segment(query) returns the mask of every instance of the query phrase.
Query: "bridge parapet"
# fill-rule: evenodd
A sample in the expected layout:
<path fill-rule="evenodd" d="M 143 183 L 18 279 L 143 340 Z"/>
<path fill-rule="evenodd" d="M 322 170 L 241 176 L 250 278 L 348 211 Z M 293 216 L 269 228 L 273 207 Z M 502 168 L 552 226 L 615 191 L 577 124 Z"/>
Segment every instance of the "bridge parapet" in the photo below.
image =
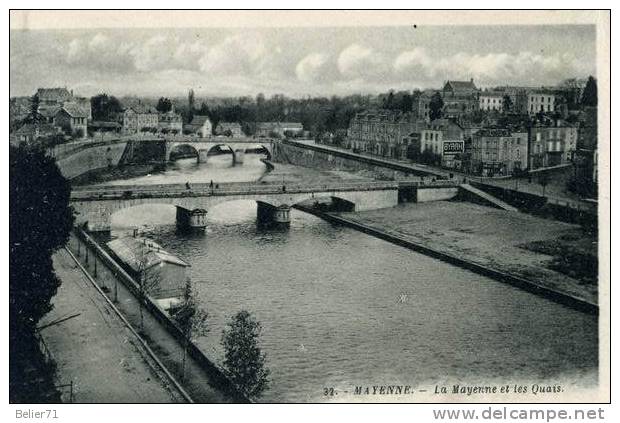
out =
<path fill-rule="evenodd" d="M 351 211 L 370 210 L 395 206 L 398 202 L 398 184 L 394 182 L 340 182 L 334 183 L 305 185 L 297 184 L 263 184 L 233 183 L 219 184 L 217 188 L 208 184 L 195 184 L 188 189 L 183 183 L 163 186 L 138 186 L 84 187 L 71 191 L 71 202 L 77 213 L 76 223 L 82 225 L 86 224 L 90 230 L 106 231 L 111 229 L 112 214 L 122 209 L 147 204 L 169 204 L 193 213 L 200 209 L 204 211 L 202 219 L 209 208 L 224 202 L 240 200 L 252 200 L 263 204 L 259 209 L 258 216 L 285 225 L 290 219 L 290 206 L 305 201 L 328 197 L 350 206 Z M 182 221 L 188 220 L 181 210 L 180 215 Z"/>
<path fill-rule="evenodd" d="M 146 185 L 120 186 L 109 185 L 90 187 L 77 187 L 72 190 L 71 199 L 82 201 L 94 201 L 106 199 L 153 198 L 186 197 L 239 195 L 275 194 L 286 193 L 292 194 L 301 193 L 326 192 L 359 191 L 398 189 L 398 182 L 343 182 L 327 184 L 284 184 L 266 183 L 254 184 L 231 182 L 213 185 L 205 183 L 191 184 L 189 189 L 183 184 Z"/>

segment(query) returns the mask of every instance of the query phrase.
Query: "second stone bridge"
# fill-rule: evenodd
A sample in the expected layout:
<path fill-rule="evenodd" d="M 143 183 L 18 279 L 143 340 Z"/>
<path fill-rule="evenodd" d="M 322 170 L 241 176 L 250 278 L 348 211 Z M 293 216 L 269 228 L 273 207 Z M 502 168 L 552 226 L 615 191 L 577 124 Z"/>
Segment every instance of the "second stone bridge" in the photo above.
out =
<path fill-rule="evenodd" d="M 229 183 L 213 185 L 209 184 L 194 184 L 190 186 L 181 184 L 129 186 L 96 186 L 75 188 L 71 195 L 71 204 L 76 212 L 76 223 L 87 227 L 88 231 L 109 231 L 111 227 L 112 215 L 119 210 L 144 204 L 165 204 L 177 206 L 177 225 L 184 227 L 204 228 L 206 214 L 209 208 L 223 202 L 239 200 L 253 200 L 257 202 L 257 219 L 261 222 L 271 222 L 287 225 L 290 221 L 290 206 L 312 199 L 330 198 L 335 206 L 345 211 L 361 211 L 392 207 L 398 204 L 398 184 L 394 182 L 360 182 L 348 183 L 341 182 L 313 185 L 300 185 Z"/>

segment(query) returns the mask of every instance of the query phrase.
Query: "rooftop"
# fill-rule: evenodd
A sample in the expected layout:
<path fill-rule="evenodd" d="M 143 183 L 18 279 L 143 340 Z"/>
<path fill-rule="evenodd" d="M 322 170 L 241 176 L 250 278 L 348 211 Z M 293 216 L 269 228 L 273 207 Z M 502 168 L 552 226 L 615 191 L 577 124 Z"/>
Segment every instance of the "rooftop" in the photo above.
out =
<path fill-rule="evenodd" d="M 472 80 L 468 81 L 447 81 L 445 85 L 444 86 L 444 90 L 448 87 L 452 88 L 452 89 L 457 91 L 466 90 L 477 90 L 472 78 Z"/>
<path fill-rule="evenodd" d="M 68 103 L 63 106 L 61 110 L 63 110 L 72 117 L 88 117 L 88 112 L 86 111 L 81 107 L 74 103 Z"/>
<path fill-rule="evenodd" d="M 63 99 L 71 98 L 72 94 L 65 88 L 59 88 L 38 88 L 37 93 L 39 99 L 53 99 L 51 100 L 59 99 Z"/>
<path fill-rule="evenodd" d="M 107 243 L 108 247 L 126 264 L 132 268 L 136 273 L 152 267 L 161 263 L 170 263 L 178 266 L 189 267 L 188 263 L 166 251 L 157 243 L 147 238 L 135 237 L 118 238 Z"/>
<path fill-rule="evenodd" d="M 194 115 L 192 120 L 189 125 L 193 127 L 199 127 L 204 126 L 205 122 L 210 121 L 209 117 L 205 115 Z"/>

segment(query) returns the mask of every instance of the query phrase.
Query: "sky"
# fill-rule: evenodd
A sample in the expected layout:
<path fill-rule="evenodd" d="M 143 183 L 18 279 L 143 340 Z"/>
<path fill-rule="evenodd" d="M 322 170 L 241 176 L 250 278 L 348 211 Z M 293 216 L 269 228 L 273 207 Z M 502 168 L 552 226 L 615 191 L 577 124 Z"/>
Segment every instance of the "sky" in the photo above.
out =
<path fill-rule="evenodd" d="M 343 95 L 356 93 L 373 94 L 390 90 L 409 90 L 441 87 L 445 80 L 474 80 L 477 86 L 512 85 L 538 86 L 555 84 L 567 78 L 594 75 L 596 71 L 596 30 L 594 25 L 482 26 L 422 26 L 313 28 L 132 29 L 10 30 L 10 96 L 33 95 L 39 87 L 68 87 L 77 95 L 90 96 L 103 92 L 117 96 L 185 96 L 192 87 L 198 96 L 228 96 L 284 94 L 291 97 Z"/>

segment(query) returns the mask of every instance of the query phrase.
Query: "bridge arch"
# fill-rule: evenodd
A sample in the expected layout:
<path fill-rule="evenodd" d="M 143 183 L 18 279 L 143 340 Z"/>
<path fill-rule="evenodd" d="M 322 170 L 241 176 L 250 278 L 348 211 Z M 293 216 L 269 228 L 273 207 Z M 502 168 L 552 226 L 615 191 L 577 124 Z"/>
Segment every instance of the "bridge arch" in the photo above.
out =
<path fill-rule="evenodd" d="M 321 211 L 346 212 L 354 212 L 356 209 L 356 202 L 352 199 L 347 199 L 342 196 L 325 194 L 319 194 L 317 195 L 311 194 L 310 197 L 296 201 L 290 206 L 297 206 L 315 208 Z"/>
<path fill-rule="evenodd" d="M 188 143 L 179 143 L 173 145 L 170 149 L 167 159 L 169 161 L 174 161 L 178 159 L 184 158 L 195 157 L 200 162 L 200 157 L 199 150 L 195 146 Z"/>
<path fill-rule="evenodd" d="M 116 230 L 123 231 L 152 225 L 154 226 L 174 224 L 176 213 L 176 205 L 173 203 L 162 202 L 154 202 L 135 204 L 111 210 L 109 221 L 111 230 Z"/>
<path fill-rule="evenodd" d="M 211 146 L 204 150 L 200 150 L 201 152 L 205 152 L 201 158 L 201 162 L 206 162 L 208 157 L 213 155 L 212 152 L 217 149 L 225 154 L 232 154 L 232 160 L 233 164 L 236 163 L 236 151 L 229 145 L 225 143 L 218 143 Z"/>
<path fill-rule="evenodd" d="M 254 145 L 249 146 L 244 149 L 245 154 L 265 154 L 268 161 L 272 159 L 272 153 L 268 147 L 261 143 L 257 143 Z"/>

